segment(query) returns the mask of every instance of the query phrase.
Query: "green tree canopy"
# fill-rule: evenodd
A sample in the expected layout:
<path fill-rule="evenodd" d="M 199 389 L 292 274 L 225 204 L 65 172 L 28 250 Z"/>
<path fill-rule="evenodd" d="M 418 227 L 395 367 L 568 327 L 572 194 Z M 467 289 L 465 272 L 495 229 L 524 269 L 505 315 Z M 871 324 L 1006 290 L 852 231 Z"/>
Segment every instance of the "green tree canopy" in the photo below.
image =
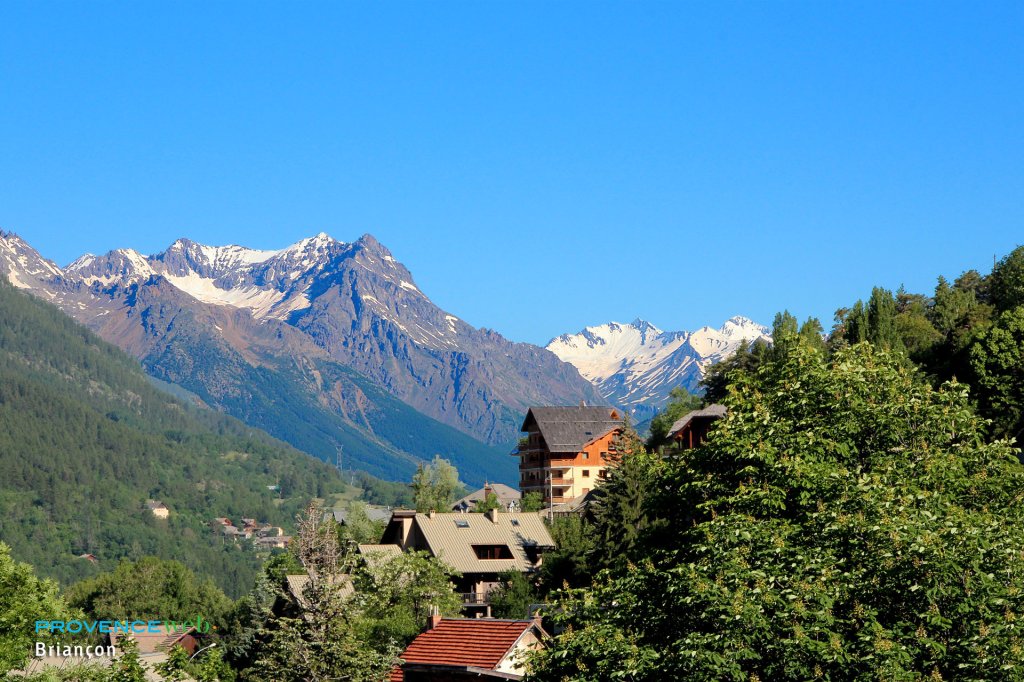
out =
<path fill-rule="evenodd" d="M 1024 573 L 1019 569 L 1024 556 L 1023 469 L 1008 442 L 985 443 L 982 421 L 970 409 L 965 388 L 955 383 L 934 390 L 897 357 L 862 344 L 838 350 L 830 360 L 804 346 L 753 373 L 736 374 L 726 403 L 730 411 L 705 445 L 676 460 L 653 488 L 663 493 L 653 503 L 654 511 L 675 524 L 675 538 L 647 557 L 620 570 L 601 573 L 592 589 L 568 592 L 555 616 L 571 628 L 535 659 L 531 679 L 712 680 L 1016 680 L 1024 677 Z"/>
<path fill-rule="evenodd" d="M 1018 247 L 998 262 L 991 273 L 988 292 L 992 302 L 1000 312 L 1010 310 L 1024 304 L 1024 247 Z"/>
<path fill-rule="evenodd" d="M 433 461 L 426 465 L 420 465 L 413 477 L 412 486 L 417 511 L 424 513 L 431 511 L 448 511 L 455 500 L 457 493 L 462 490 L 457 469 L 447 460 L 435 455 Z"/>
<path fill-rule="evenodd" d="M 201 616 L 214 624 L 222 623 L 233 603 L 209 580 L 202 580 L 181 563 L 146 556 L 136 562 L 122 561 L 113 572 L 101 574 L 72 585 L 67 592 L 69 602 L 84 611 L 89 617 L 99 620 L 143 619 L 188 620 Z"/>
<path fill-rule="evenodd" d="M 30 565 L 12 560 L 9 546 L 0 541 L 0 675 L 21 667 L 32 653 L 32 646 L 35 641 L 46 641 L 50 638 L 43 634 L 36 636 L 34 621 L 68 619 L 74 615 L 59 594 L 57 584 L 50 580 L 42 580 L 36 577 Z"/>
<path fill-rule="evenodd" d="M 992 420 L 994 434 L 1020 439 L 1024 434 L 1024 305 L 1001 314 L 994 326 L 981 336 L 978 342 L 972 346 L 970 353 L 971 364 L 980 389 L 980 406 L 984 414 Z"/>
<path fill-rule="evenodd" d="M 452 578 L 459 575 L 425 552 L 406 552 L 395 556 L 368 560 L 363 570 L 357 572 L 355 583 L 357 592 L 354 602 L 361 610 L 363 617 L 359 625 L 368 641 L 386 642 L 391 641 L 404 645 L 422 631 L 433 610 L 447 617 L 460 615 L 463 600 L 454 591 Z"/>

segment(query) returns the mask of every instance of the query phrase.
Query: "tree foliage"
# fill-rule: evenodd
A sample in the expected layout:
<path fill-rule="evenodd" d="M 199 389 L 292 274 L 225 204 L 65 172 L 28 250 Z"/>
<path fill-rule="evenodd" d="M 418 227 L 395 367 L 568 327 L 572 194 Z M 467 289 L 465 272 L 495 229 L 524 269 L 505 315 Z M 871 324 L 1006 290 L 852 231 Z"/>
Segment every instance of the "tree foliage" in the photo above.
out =
<path fill-rule="evenodd" d="M 620 566 L 643 555 L 647 549 L 642 543 L 643 538 L 652 532 L 652 527 L 657 521 L 651 513 L 650 501 L 655 491 L 656 479 L 664 467 L 665 460 L 659 455 L 647 453 L 636 432 L 627 426 L 616 440 L 616 456 L 606 470 L 607 478 L 594 492 L 591 513 L 593 517 L 592 532 L 595 540 L 592 552 L 593 565 L 604 567 Z"/>
<path fill-rule="evenodd" d="M 493 617 L 499 618 L 522 619 L 530 617 L 529 607 L 540 602 L 539 592 L 533 581 L 526 575 L 518 571 L 508 571 L 500 576 L 499 585 L 488 593 L 488 597 Z"/>
<path fill-rule="evenodd" d="M 708 442 L 677 460 L 656 480 L 652 512 L 673 522 L 676 533 L 637 562 L 601 573 L 592 588 L 565 593 L 554 616 L 570 628 L 536 659 L 530 679 L 727 680 L 889 679 L 1008 680 L 1024 677 L 1021 613 L 1024 608 L 1024 522 L 1021 497 L 1024 471 L 1007 441 L 985 442 L 983 422 L 971 412 L 964 386 L 952 383 L 935 390 L 898 357 L 863 344 L 837 350 L 830 360 L 801 344 L 784 358 L 766 363 L 755 373 L 736 374 L 726 403 L 730 411 Z"/>
<path fill-rule="evenodd" d="M 1024 305 L 1002 313 L 993 327 L 982 334 L 977 343 L 971 347 L 970 359 L 981 395 L 981 405 L 985 412 L 993 417 L 993 433 L 999 436 L 1013 437 L 1019 441 L 1024 433 Z"/>
<path fill-rule="evenodd" d="M 542 494 L 536 491 L 531 491 L 522 496 L 520 506 L 522 512 L 534 512 L 541 511 L 544 507 L 543 497 Z"/>
<path fill-rule="evenodd" d="M 395 556 L 384 556 L 376 560 L 368 560 L 355 578 L 356 594 L 354 604 L 361 610 L 362 618 L 359 625 L 367 641 L 392 642 L 401 649 L 422 630 L 430 615 L 436 613 L 450 617 L 460 615 L 463 600 L 455 591 L 451 580 L 459 575 L 425 552 L 405 552 Z"/>
<path fill-rule="evenodd" d="M 417 511 L 424 513 L 431 511 L 448 511 L 463 488 L 459 481 L 459 475 L 457 469 L 447 460 L 435 455 L 432 462 L 426 465 L 419 465 L 412 481 L 412 488 Z"/>
<path fill-rule="evenodd" d="M 255 663 L 245 673 L 245 679 L 259 680 L 272 679 L 284 682 L 305 682 L 309 680 L 351 680 L 357 682 L 381 682 L 393 664 L 399 648 L 391 641 L 371 642 L 365 639 L 361 611 L 353 607 L 350 591 L 350 572 L 354 566 L 353 555 L 342 551 L 333 519 L 325 519 L 324 509 L 313 502 L 298 521 L 298 532 L 293 541 L 296 553 L 309 578 L 302 589 L 299 617 L 283 612 L 271 618 L 258 635 L 260 645 L 255 653 Z"/>
<path fill-rule="evenodd" d="M 32 646 L 35 641 L 43 641 L 49 644 L 50 636 L 35 635 L 34 622 L 40 620 L 68 619 L 74 613 L 60 596 L 55 581 L 37 579 L 30 565 L 13 560 L 8 546 L 0 541 L 0 675 L 21 667 L 31 654 Z"/>
<path fill-rule="evenodd" d="M 88 617 L 98 620 L 138 619 L 143 620 L 195 620 L 198 615 L 214 624 L 222 623 L 233 604 L 210 579 L 200 579 L 180 562 L 146 557 L 135 562 L 122 561 L 114 571 L 81 581 L 68 589 L 67 598 L 71 605 L 82 609 Z"/>

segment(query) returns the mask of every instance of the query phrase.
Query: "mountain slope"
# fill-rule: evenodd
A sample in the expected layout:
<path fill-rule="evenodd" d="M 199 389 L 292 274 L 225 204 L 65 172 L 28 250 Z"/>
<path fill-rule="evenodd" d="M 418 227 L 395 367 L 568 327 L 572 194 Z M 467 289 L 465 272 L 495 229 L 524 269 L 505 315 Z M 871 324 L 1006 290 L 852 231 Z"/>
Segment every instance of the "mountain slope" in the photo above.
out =
<path fill-rule="evenodd" d="M 181 385 L 210 403 L 330 461 L 340 444 L 351 463 L 383 477 L 406 478 L 419 462 L 437 453 L 452 458 L 468 482 L 516 481 L 514 461 L 505 454 L 529 405 L 602 402 L 598 392 L 571 366 L 537 346 L 509 342 L 495 332 L 475 328 L 436 307 L 415 285 L 411 273 L 369 234 L 348 245 L 321 234 L 277 251 L 259 251 L 238 246 L 210 247 L 181 238 L 162 253 L 147 257 L 125 248 L 101 256 L 85 255 L 63 270 L 38 264 L 46 261 L 15 235 L 0 235 L 0 269 L 6 248 L 9 275 L 140 359 L 152 376 Z M 16 269 L 22 260 L 33 265 L 30 272 Z"/>
<path fill-rule="evenodd" d="M 297 510 L 310 498 L 344 490 L 338 472 L 228 416 L 186 405 L 154 387 L 134 359 L 94 335 L 51 306 L 20 293 L 0 277 L 0 539 L 13 547 L 14 555 L 35 565 L 40 573 L 68 582 L 113 566 L 119 558 L 149 555 L 179 559 L 235 596 L 250 586 L 258 566 L 254 554 L 213 537 L 207 523 L 216 516 L 248 517 L 289 527 Z M 147 498 L 161 499 L 172 511 L 168 521 L 157 521 L 143 508 Z M 98 566 L 77 557 L 85 552 L 98 556 Z M 282 500 L 268 486 L 280 485 Z"/>
<path fill-rule="evenodd" d="M 732 317 L 718 330 L 705 326 L 693 332 L 664 332 L 648 322 L 638 319 L 629 324 L 611 323 L 587 328 L 576 334 L 565 334 L 554 339 L 545 347 L 564 361 L 573 364 L 600 392 L 609 402 L 632 410 L 638 421 L 649 417 L 667 403 L 670 391 L 679 385 L 695 393 L 706 367 L 732 355 L 742 342 L 769 338 L 767 328 L 743 317 Z"/>

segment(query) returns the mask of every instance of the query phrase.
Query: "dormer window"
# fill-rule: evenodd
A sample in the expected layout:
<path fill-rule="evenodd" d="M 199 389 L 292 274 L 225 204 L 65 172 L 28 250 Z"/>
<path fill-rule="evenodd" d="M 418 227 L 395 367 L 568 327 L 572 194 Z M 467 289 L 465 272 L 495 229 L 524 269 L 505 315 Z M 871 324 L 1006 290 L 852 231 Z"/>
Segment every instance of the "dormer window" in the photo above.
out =
<path fill-rule="evenodd" d="M 494 545 L 472 545 L 473 550 L 478 559 L 485 560 L 514 559 L 513 554 L 507 545 L 499 544 Z"/>

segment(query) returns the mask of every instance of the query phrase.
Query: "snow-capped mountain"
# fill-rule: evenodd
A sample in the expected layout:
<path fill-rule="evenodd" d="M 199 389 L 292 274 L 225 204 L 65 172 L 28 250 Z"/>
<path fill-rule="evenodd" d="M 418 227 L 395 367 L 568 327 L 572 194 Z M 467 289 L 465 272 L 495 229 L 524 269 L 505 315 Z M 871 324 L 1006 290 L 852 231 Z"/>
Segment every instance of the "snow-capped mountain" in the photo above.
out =
<path fill-rule="evenodd" d="M 146 256 L 126 247 L 101 255 L 85 254 L 63 269 L 46 260 L 16 235 L 0 234 L 0 270 L 14 285 L 46 298 L 108 340 L 138 357 L 153 376 L 182 386 L 208 402 L 301 447 L 333 458 L 344 434 L 324 426 L 331 419 L 341 419 L 341 430 L 358 428 L 365 457 L 407 458 L 395 466 L 415 466 L 406 454 L 427 448 L 448 453 L 465 434 L 489 446 L 510 443 L 517 435 L 522 415 L 531 404 L 602 403 L 599 392 L 572 367 L 541 347 L 509 341 L 491 330 L 478 329 L 434 305 L 416 284 L 410 271 L 370 234 L 348 244 L 321 233 L 281 249 L 261 250 L 236 245 L 210 246 L 180 238 L 161 253 Z M 514 473 L 514 460 L 503 455 L 491 465 L 477 462 L 477 477 L 505 480 Z M 349 441 L 344 452 L 355 455 L 356 445 Z"/>
<path fill-rule="evenodd" d="M 0 273 L 5 274 L 11 283 L 20 288 L 28 288 L 33 287 L 43 290 L 49 291 L 49 285 L 63 274 L 61 269 L 53 262 L 44 258 L 16 234 L 0 230 Z"/>
<path fill-rule="evenodd" d="M 695 392 L 707 366 L 728 358 L 743 341 L 752 342 L 758 339 L 770 340 L 768 328 L 743 317 L 729 318 L 718 330 L 707 326 L 692 332 L 681 331 L 664 332 L 648 322 L 638 319 L 628 324 L 614 322 L 586 328 L 577 334 L 565 334 L 554 339 L 545 346 L 564 361 L 574 365 L 584 377 L 593 383 L 604 397 L 614 404 L 635 410 L 638 418 L 645 418 L 651 411 L 661 409 L 667 402 L 670 391 L 678 385 Z"/>

